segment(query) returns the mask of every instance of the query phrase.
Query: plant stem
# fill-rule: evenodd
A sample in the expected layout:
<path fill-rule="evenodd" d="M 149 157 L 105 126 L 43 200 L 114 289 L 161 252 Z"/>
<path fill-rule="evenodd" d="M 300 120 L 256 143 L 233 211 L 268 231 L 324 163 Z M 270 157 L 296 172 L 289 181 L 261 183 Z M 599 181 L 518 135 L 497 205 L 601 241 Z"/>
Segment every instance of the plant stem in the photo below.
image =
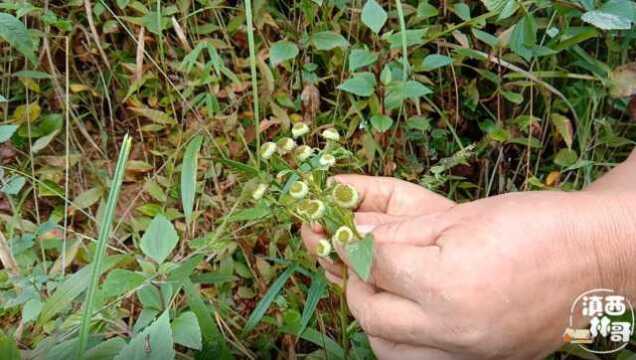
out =
<path fill-rule="evenodd" d="M 402 48 L 403 55 L 402 56 L 403 75 L 403 79 L 405 82 L 408 78 L 409 69 L 408 58 L 407 41 L 406 32 L 406 28 L 403 10 L 402 5 L 400 0 L 395 0 L 396 5 L 399 19 Z"/>
<path fill-rule="evenodd" d="M 99 278 L 101 274 L 102 265 L 105 254 L 106 245 L 111 231 L 111 226 L 124 174 L 125 167 L 131 148 L 131 139 L 127 134 L 124 138 L 117 162 L 116 167 L 111 184 L 111 188 L 107 199 L 106 206 L 102 220 L 95 252 L 91 266 L 91 276 L 86 299 L 84 312 L 82 316 L 80 328 L 78 352 L 76 358 L 81 359 L 85 351 L 87 345 L 90 326 Z"/>
<path fill-rule="evenodd" d="M 260 134 L 259 111 L 259 106 L 258 87 L 256 67 L 256 57 L 254 39 L 254 33 L 252 11 L 252 4 L 251 0 L 245 0 L 246 20 L 248 40 L 250 59 L 251 78 L 253 98 L 254 114 L 254 121 L 256 144 L 256 149 L 257 169 L 260 165 Z"/>

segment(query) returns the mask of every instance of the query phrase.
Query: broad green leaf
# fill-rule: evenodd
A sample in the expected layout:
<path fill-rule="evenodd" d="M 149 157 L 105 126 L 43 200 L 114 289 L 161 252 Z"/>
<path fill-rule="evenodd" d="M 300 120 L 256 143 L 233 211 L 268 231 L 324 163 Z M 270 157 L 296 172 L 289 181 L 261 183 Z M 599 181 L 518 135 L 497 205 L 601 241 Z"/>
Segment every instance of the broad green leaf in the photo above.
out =
<path fill-rule="evenodd" d="M 377 54 L 365 49 L 355 49 L 350 52 L 349 58 L 349 70 L 353 72 L 358 69 L 375 63 L 378 58 Z"/>
<path fill-rule="evenodd" d="M 311 36 L 311 43 L 319 50 L 329 50 L 333 49 L 337 47 L 345 48 L 349 46 L 348 40 L 341 35 L 335 32 L 331 31 L 324 31 L 316 33 Z"/>
<path fill-rule="evenodd" d="M 512 15 L 517 9 L 518 5 L 516 0 L 482 0 L 482 2 L 490 12 L 495 12 L 493 13 L 499 14 L 499 19 L 504 19 Z"/>
<path fill-rule="evenodd" d="M 424 59 L 422 63 L 423 70 L 429 71 L 448 65 L 452 63 L 452 59 L 448 56 L 436 54 L 430 54 L 432 55 L 427 55 Z"/>
<path fill-rule="evenodd" d="M 33 144 L 31 148 L 31 152 L 35 154 L 47 147 L 51 142 L 58 134 L 61 130 L 55 130 L 49 134 L 41 137 L 36 140 Z"/>
<path fill-rule="evenodd" d="M 20 352 L 14 339 L 4 334 L 4 332 L 0 329 L 0 352 L 2 359 L 7 360 L 20 360 L 21 358 Z"/>
<path fill-rule="evenodd" d="M 124 347 L 115 358 L 115 360 L 145 360 L 149 359 L 166 360 L 171 360 L 175 358 L 174 344 L 169 319 L 169 311 L 165 311 L 158 319 L 140 333 L 133 337 L 129 344 Z"/>
<path fill-rule="evenodd" d="M 528 61 L 532 58 L 533 54 L 532 49 L 536 44 L 536 39 L 537 25 L 534 18 L 531 14 L 525 16 L 515 25 L 510 38 L 510 49 L 518 55 Z"/>
<path fill-rule="evenodd" d="M 22 320 L 21 318 L 22 323 L 27 323 L 31 321 L 36 320 L 40 313 L 43 305 L 39 297 L 31 299 L 25 303 L 22 309 Z"/>
<path fill-rule="evenodd" d="M 368 0 L 365 4 L 362 9 L 361 19 L 363 23 L 373 31 L 373 32 L 378 33 L 386 22 L 388 17 L 387 12 L 374 0 Z"/>
<path fill-rule="evenodd" d="M 347 258 L 351 264 L 352 268 L 361 279 L 365 281 L 369 278 L 373 262 L 374 248 L 374 240 L 372 234 L 366 234 L 364 238 L 346 245 L 345 249 L 347 254 Z"/>
<path fill-rule="evenodd" d="M 573 128 L 570 119 L 560 114 L 556 113 L 552 113 L 550 116 L 550 119 L 558 132 L 568 147 L 571 148 L 573 141 Z"/>
<path fill-rule="evenodd" d="M 424 96 L 432 93 L 432 90 L 420 83 L 414 80 L 393 82 L 388 86 L 388 91 L 385 100 L 385 105 L 390 109 L 394 109 L 400 106 L 402 102 L 408 99 L 412 99 L 415 100 L 422 96 Z"/>
<path fill-rule="evenodd" d="M 405 31 L 406 36 L 406 40 L 407 46 L 410 46 L 422 44 L 424 35 L 427 33 L 427 29 L 412 29 Z M 400 48 L 402 47 L 402 36 L 400 31 L 396 33 L 387 33 L 383 34 L 382 38 L 390 43 L 390 47 L 393 49 Z"/>
<path fill-rule="evenodd" d="M 269 57 L 271 63 L 273 67 L 283 62 L 294 58 L 298 55 L 299 51 L 297 45 L 289 41 L 282 40 L 272 44 Z"/>
<path fill-rule="evenodd" d="M 145 232 L 140 242 L 140 248 L 144 254 L 155 260 L 157 263 L 161 264 L 176 246 L 179 239 L 179 237 L 171 222 L 161 214 L 153 219 Z"/>
<path fill-rule="evenodd" d="M 35 55 L 35 48 L 31 40 L 26 26 L 18 19 L 12 15 L 5 13 L 0 13 L 0 38 L 2 38 L 14 47 L 35 65 L 37 63 L 37 59 Z"/>
<path fill-rule="evenodd" d="M 125 340 L 119 337 L 115 337 L 100 343 L 86 351 L 84 355 L 83 360 L 110 360 L 114 358 L 126 345 Z"/>
<path fill-rule="evenodd" d="M 95 204 L 99 201 L 103 194 L 103 187 L 95 187 L 85 191 L 79 194 L 73 201 L 73 205 L 78 209 L 84 209 L 89 207 Z"/>
<path fill-rule="evenodd" d="M 118 7 L 121 9 L 125 9 L 128 5 L 130 1 L 131 0 L 117 0 L 116 2 Z"/>
<path fill-rule="evenodd" d="M 196 192 L 196 182 L 198 166 L 198 157 L 203 138 L 200 135 L 193 138 L 188 145 L 185 151 L 181 171 L 181 196 L 182 204 L 187 223 L 190 224 L 192 220 L 193 211 Z"/>
<path fill-rule="evenodd" d="M 367 97 L 373 94 L 375 89 L 375 83 L 376 85 L 375 77 L 372 73 L 368 72 L 362 72 L 354 75 L 348 79 L 342 84 L 338 86 L 338 89 L 360 96 Z"/>
<path fill-rule="evenodd" d="M 202 339 L 201 330 L 196 316 L 192 311 L 181 313 L 176 319 L 174 319 L 171 325 L 175 343 L 193 349 L 198 350 L 202 350 Z"/>
<path fill-rule="evenodd" d="M 122 295 L 138 287 L 143 284 L 145 280 L 145 276 L 139 273 L 124 269 L 113 269 L 107 276 L 102 287 L 103 296 L 106 298 L 115 297 Z"/>
<path fill-rule="evenodd" d="M 420 1 L 419 5 L 418 5 L 416 13 L 418 17 L 423 18 L 428 18 L 433 17 L 438 15 L 439 13 L 438 9 L 434 6 L 430 5 L 427 1 Z"/>
<path fill-rule="evenodd" d="M 263 297 L 258 303 L 250 315 L 243 329 L 243 334 L 246 334 L 253 330 L 262 319 L 268 309 L 287 281 L 296 270 L 296 266 L 290 266 L 276 279 Z"/>
<path fill-rule="evenodd" d="M 471 30 L 473 34 L 476 38 L 494 48 L 498 46 L 499 42 L 499 39 L 495 36 L 494 36 L 489 33 L 475 28 L 471 28 Z"/>
<path fill-rule="evenodd" d="M 471 19 L 470 8 L 465 3 L 461 2 L 459 2 L 454 5 L 453 9 L 456 15 L 461 19 L 465 21 L 467 21 Z"/>
<path fill-rule="evenodd" d="M 633 1 L 623 0 L 611 0 L 602 5 L 601 7 L 595 10 L 588 11 L 581 16 L 581 20 L 591 24 L 598 28 L 605 30 L 630 30 L 633 22 L 636 22 L 636 5 Z"/>
<path fill-rule="evenodd" d="M 384 132 L 391 128 L 393 122 L 392 118 L 386 115 L 380 114 L 376 114 L 371 117 L 370 121 L 374 129 L 378 131 L 379 132 Z"/>
<path fill-rule="evenodd" d="M 262 219 L 272 215 L 271 210 L 268 206 L 259 206 L 261 205 L 255 207 L 241 210 L 237 211 L 228 217 L 228 222 L 247 221 Z"/>
<path fill-rule="evenodd" d="M 523 101 L 524 100 L 522 95 L 521 94 L 508 91 L 502 91 L 502 95 L 509 101 L 515 104 L 521 104 Z"/>
<path fill-rule="evenodd" d="M 18 128 L 18 126 L 16 125 L 0 125 L 0 144 L 5 142 L 9 140 L 13 135 Z"/>
<path fill-rule="evenodd" d="M 9 195 L 17 195 L 22 188 L 26 182 L 26 178 L 21 176 L 16 175 L 8 179 L 4 185 L 0 187 L 0 192 Z"/>
<path fill-rule="evenodd" d="M 575 164 L 578 158 L 577 152 L 569 148 L 563 148 L 555 155 L 554 162 L 555 164 L 563 167 L 567 167 Z"/>

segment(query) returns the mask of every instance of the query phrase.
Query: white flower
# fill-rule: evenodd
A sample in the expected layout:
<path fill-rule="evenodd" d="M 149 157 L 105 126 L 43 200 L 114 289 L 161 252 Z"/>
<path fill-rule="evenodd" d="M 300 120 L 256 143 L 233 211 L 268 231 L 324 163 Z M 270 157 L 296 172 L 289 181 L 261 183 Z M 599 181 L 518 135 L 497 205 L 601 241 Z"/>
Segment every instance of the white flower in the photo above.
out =
<path fill-rule="evenodd" d="M 356 190 L 352 186 L 344 184 L 336 184 L 332 191 L 332 198 L 336 204 L 344 208 L 352 209 L 358 206 L 359 196 Z"/>
<path fill-rule="evenodd" d="M 266 191 L 268 187 L 268 185 L 262 183 L 260 184 L 259 184 L 253 192 L 252 194 L 252 198 L 255 200 L 258 200 L 262 198 Z"/>
<path fill-rule="evenodd" d="M 289 191 L 289 193 L 292 197 L 296 199 L 300 199 L 304 198 L 307 194 L 309 190 L 309 189 L 306 183 L 302 181 L 296 181 L 290 186 Z"/>
<path fill-rule="evenodd" d="M 331 249 L 332 249 L 331 245 L 328 240 L 322 239 L 321 239 L 317 245 L 316 248 L 316 254 L 321 257 L 325 257 L 329 255 L 331 253 Z"/>
<path fill-rule="evenodd" d="M 277 148 L 276 144 L 272 142 L 266 142 L 261 146 L 260 150 L 260 154 L 263 159 L 270 159 L 275 152 Z"/>
<path fill-rule="evenodd" d="M 278 148 L 278 152 L 282 155 L 284 155 L 288 153 L 293 150 L 296 146 L 296 144 L 294 140 L 288 137 L 287 137 L 279 139 L 276 144 Z"/>
<path fill-rule="evenodd" d="M 322 134 L 321 134 L 324 139 L 329 140 L 338 141 L 340 138 L 340 136 L 337 130 L 333 128 L 328 128 L 323 131 Z"/>
<path fill-rule="evenodd" d="M 319 164 L 322 166 L 327 167 L 327 168 L 332 166 L 335 164 L 336 160 L 334 156 L 330 154 L 323 154 L 319 160 Z"/>
<path fill-rule="evenodd" d="M 302 211 L 307 215 L 310 220 L 317 220 L 321 218 L 324 214 L 325 210 L 325 206 L 323 202 L 319 200 L 310 200 L 305 202 L 305 203 L 302 207 Z"/>
<path fill-rule="evenodd" d="M 347 226 L 342 225 L 344 226 L 339 227 L 336 231 L 332 237 L 332 242 L 341 246 L 343 246 L 353 241 L 354 239 L 354 235 L 352 229 Z"/>
<path fill-rule="evenodd" d="M 302 162 L 308 159 L 313 153 L 313 151 L 311 147 L 306 145 L 300 145 L 295 151 L 296 156 L 299 161 Z"/>
<path fill-rule="evenodd" d="M 295 138 L 301 137 L 309 132 L 309 128 L 308 125 L 302 122 L 301 122 L 294 124 L 291 130 L 292 132 L 292 136 Z"/>

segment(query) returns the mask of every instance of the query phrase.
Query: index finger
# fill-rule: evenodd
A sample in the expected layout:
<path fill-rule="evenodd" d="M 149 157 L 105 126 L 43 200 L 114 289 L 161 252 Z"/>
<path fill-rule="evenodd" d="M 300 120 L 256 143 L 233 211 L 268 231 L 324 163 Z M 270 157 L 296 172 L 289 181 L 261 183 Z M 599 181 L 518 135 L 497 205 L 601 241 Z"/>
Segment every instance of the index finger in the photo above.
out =
<path fill-rule="evenodd" d="M 440 195 L 430 191 L 421 186 L 405 181 L 389 177 L 380 177 L 348 174 L 346 175 L 338 175 L 334 177 L 336 181 L 354 187 L 358 192 L 361 200 L 358 211 L 367 212 L 379 212 L 394 215 L 408 216 L 425 214 L 447 210 L 454 206 L 454 203 Z"/>

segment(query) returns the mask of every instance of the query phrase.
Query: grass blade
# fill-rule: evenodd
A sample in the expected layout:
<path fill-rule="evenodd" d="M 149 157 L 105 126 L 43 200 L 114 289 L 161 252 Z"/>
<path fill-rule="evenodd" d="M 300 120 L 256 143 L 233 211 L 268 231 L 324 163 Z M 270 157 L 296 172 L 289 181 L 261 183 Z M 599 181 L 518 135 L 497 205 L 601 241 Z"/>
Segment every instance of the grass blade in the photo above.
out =
<path fill-rule="evenodd" d="M 100 228 L 97 245 L 94 257 L 91 263 L 91 274 L 84 312 L 82 316 L 79 335 L 78 358 L 81 358 L 85 351 L 88 339 L 90 323 L 93 313 L 93 309 L 99 278 L 101 274 L 102 264 L 105 254 L 106 244 L 111 232 L 111 226 L 123 179 L 126 164 L 131 148 L 131 139 L 127 134 L 124 138 L 117 162 L 115 172 L 112 179 L 111 186 Z"/>
<path fill-rule="evenodd" d="M 198 155 L 203 139 L 200 135 L 193 138 L 186 148 L 183 160 L 181 172 L 181 192 L 182 204 L 187 224 L 191 224 L 196 190 L 196 181 L 198 162 Z"/>
<path fill-rule="evenodd" d="M 405 82 L 408 78 L 409 68 L 408 58 L 407 41 L 406 28 L 403 10 L 402 5 L 400 0 L 395 0 L 397 10 L 399 19 L 401 39 L 402 49 L 403 54 L 402 58 L 403 72 L 403 79 Z"/>
<path fill-rule="evenodd" d="M 308 292 L 307 297 L 301 319 L 301 323 L 300 327 L 298 331 L 298 335 L 302 334 L 307 326 L 317 306 L 319 301 L 322 297 L 326 288 L 327 284 L 319 274 L 314 274 L 312 282 L 310 288 Z"/>
<path fill-rule="evenodd" d="M 246 20 L 250 61 L 251 78 L 253 97 L 254 117 L 254 121 L 256 144 L 257 168 L 260 166 L 260 133 L 259 110 L 258 85 L 256 67 L 256 57 L 254 39 L 254 35 L 252 11 L 252 0 L 246 0 L 245 2 Z"/>
<path fill-rule="evenodd" d="M 273 283 L 263 298 L 259 302 L 248 319 L 243 330 L 243 334 L 246 334 L 253 330 L 263 317 L 271 304 L 283 287 L 287 281 L 296 270 L 296 266 L 292 265 L 285 270 Z"/>

